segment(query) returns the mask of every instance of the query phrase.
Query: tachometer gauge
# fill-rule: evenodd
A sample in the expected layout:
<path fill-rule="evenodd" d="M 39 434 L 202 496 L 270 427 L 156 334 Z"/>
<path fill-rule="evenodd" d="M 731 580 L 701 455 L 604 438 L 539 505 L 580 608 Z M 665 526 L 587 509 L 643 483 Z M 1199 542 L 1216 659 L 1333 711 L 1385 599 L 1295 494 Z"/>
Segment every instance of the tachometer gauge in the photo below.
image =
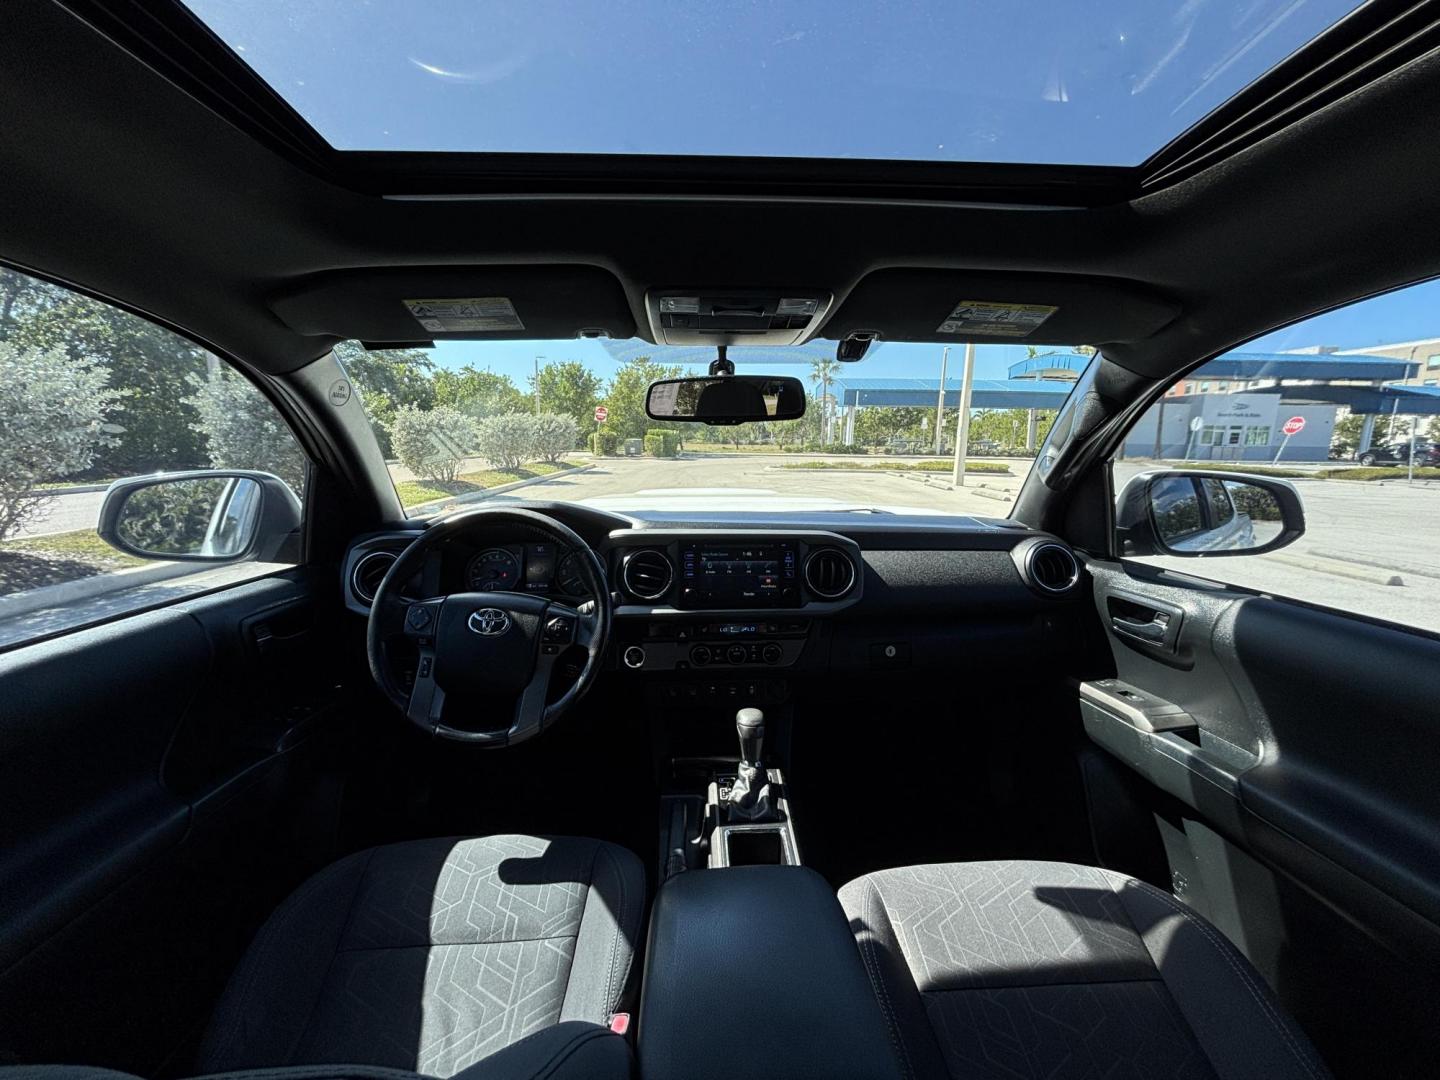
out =
<path fill-rule="evenodd" d="M 515 554 L 503 548 L 496 548 L 483 551 L 472 559 L 467 569 L 466 579 L 468 588 L 473 591 L 508 591 L 516 588 L 520 582 L 520 563 Z"/>
<path fill-rule="evenodd" d="M 584 580 L 581 576 L 579 569 L 580 555 L 576 552 L 572 551 L 565 554 L 559 562 L 556 577 L 556 581 L 560 589 L 567 595 L 573 597 L 583 597 L 588 596 L 588 590 Z"/>

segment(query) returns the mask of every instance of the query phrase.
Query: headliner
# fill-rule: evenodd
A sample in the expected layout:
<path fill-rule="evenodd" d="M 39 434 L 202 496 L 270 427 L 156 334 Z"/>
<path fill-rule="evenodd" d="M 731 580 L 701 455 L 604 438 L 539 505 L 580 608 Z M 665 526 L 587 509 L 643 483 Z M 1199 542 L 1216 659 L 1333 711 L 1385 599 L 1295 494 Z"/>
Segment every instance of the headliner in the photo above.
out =
<path fill-rule="evenodd" d="M 522 336 L 571 337 L 598 309 L 645 334 L 645 291 L 674 285 L 826 287 L 838 300 L 822 337 L 873 319 L 886 337 L 913 341 L 935 313 L 888 284 L 912 279 L 946 297 L 951 283 L 993 286 L 989 299 L 1008 299 L 1007 288 L 1054 295 L 1075 314 L 1065 339 L 1099 344 L 1108 358 L 1147 378 L 1161 378 L 1280 324 L 1440 272 L 1432 224 L 1440 218 L 1440 143 L 1422 134 L 1440 128 L 1440 55 L 1432 50 L 1207 160 L 1198 150 L 1147 171 L 994 169 L 877 163 L 582 160 L 545 166 L 482 155 L 316 157 L 167 69 L 109 21 L 121 3 L 70 2 L 125 43 L 128 52 L 50 0 L 12 0 L 0 49 L 9 138 L 0 143 L 0 187 L 7 208 L 0 257 L 146 312 L 261 370 L 280 374 L 304 366 L 342 337 L 363 337 L 386 278 L 492 280 L 528 269 L 535 295 L 559 297 Z"/>

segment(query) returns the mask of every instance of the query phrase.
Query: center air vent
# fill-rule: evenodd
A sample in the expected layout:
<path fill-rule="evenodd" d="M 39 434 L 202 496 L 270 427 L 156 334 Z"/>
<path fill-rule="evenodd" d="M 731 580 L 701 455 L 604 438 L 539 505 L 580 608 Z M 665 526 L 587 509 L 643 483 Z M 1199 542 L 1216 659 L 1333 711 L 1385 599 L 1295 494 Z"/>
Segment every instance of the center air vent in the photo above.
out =
<path fill-rule="evenodd" d="M 657 600 L 668 591 L 673 580 L 673 568 L 668 558 L 660 551 L 652 549 L 644 549 L 625 556 L 622 569 L 622 582 L 627 592 L 639 599 L 647 601 Z"/>
<path fill-rule="evenodd" d="M 372 602 L 383 578 L 397 559 L 396 554 L 386 551 L 374 551 L 363 556 L 356 563 L 351 574 L 351 587 L 357 598 L 368 604 Z"/>
<path fill-rule="evenodd" d="M 821 548 L 812 553 L 805 563 L 804 571 L 805 581 L 813 595 L 825 600 L 836 600 L 846 595 L 854 585 L 856 578 L 855 566 L 850 558 L 841 550 L 834 548 Z"/>
<path fill-rule="evenodd" d="M 1027 561 L 1028 576 L 1036 587 L 1054 594 L 1067 593 L 1079 583 L 1080 569 L 1076 556 L 1067 548 L 1057 543 L 1043 543 L 1036 546 L 1030 551 Z"/>

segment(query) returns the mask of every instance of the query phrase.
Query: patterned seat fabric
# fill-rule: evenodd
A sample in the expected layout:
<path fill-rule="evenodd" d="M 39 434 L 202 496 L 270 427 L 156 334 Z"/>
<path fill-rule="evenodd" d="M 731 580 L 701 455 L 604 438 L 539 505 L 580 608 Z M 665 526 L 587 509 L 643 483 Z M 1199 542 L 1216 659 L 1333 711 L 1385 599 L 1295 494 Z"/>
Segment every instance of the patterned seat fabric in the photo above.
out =
<path fill-rule="evenodd" d="M 644 873 L 637 857 L 618 846 L 594 840 L 507 835 L 473 839 L 435 839 L 376 848 L 345 858 L 311 878 L 270 917 L 232 978 L 206 1036 L 198 1065 L 206 1072 L 305 1064 L 364 1064 L 448 1077 L 535 1032 L 566 1020 L 605 1025 L 626 992 L 645 899 Z"/>
<path fill-rule="evenodd" d="M 1286 1018 L 1252 966 L 1211 925 L 1167 893 L 1120 874 L 1091 867 L 1041 862 L 991 862 L 910 867 L 871 874 L 845 885 L 840 895 L 906 1077 L 1025 1078 L 1303 1078 L 1314 1080 L 1329 1075 L 1302 1033 Z"/>

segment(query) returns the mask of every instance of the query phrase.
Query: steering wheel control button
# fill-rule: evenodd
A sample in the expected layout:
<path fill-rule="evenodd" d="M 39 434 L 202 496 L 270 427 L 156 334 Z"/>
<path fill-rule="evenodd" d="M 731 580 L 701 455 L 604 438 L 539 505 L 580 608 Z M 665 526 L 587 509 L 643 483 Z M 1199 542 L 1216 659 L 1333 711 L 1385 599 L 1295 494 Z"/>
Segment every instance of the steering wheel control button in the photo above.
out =
<path fill-rule="evenodd" d="M 635 669 L 640 669 L 644 665 L 646 658 L 646 654 L 644 649 L 638 646 L 630 646 L 624 650 L 622 657 L 623 662 L 628 668 Z"/>
<path fill-rule="evenodd" d="M 548 645 L 567 644 L 573 640 L 575 631 L 574 621 L 563 616 L 556 616 L 549 619 L 546 623 L 543 635 L 543 642 Z"/>
<path fill-rule="evenodd" d="M 430 628 L 434 620 L 434 613 L 432 607 L 426 604 L 415 604 L 410 607 L 407 613 L 406 619 L 408 627 L 414 632 L 423 632 Z"/>
<path fill-rule="evenodd" d="M 418 678 L 423 679 L 427 679 L 431 677 L 433 666 L 433 658 L 426 656 L 421 659 L 418 670 Z"/>

